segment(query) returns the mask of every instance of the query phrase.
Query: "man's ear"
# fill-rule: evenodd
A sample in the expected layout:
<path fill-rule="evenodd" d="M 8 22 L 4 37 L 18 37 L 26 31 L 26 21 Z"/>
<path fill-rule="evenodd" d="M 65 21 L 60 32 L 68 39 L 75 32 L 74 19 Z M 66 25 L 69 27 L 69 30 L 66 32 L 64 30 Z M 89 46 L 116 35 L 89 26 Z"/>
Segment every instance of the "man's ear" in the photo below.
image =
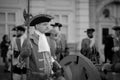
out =
<path fill-rule="evenodd" d="M 36 30 L 38 25 L 39 24 L 37 24 L 33 27 L 35 27 Z"/>

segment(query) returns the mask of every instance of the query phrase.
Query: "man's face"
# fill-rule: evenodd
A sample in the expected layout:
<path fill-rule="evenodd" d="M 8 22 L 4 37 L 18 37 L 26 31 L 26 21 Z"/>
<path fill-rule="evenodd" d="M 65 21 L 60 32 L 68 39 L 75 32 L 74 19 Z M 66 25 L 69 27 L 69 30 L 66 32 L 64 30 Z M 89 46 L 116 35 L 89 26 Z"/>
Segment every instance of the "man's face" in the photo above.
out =
<path fill-rule="evenodd" d="M 58 33 L 60 33 L 60 30 L 58 26 L 55 26 L 53 29 Z"/>
<path fill-rule="evenodd" d="M 17 37 L 19 37 L 23 35 L 24 33 L 24 31 L 18 30 L 17 33 Z"/>
<path fill-rule="evenodd" d="M 120 31 L 118 30 L 116 30 L 115 33 L 116 36 L 120 36 Z"/>
<path fill-rule="evenodd" d="M 87 32 L 87 34 L 89 38 L 93 38 L 93 32 Z"/>
<path fill-rule="evenodd" d="M 45 33 L 49 31 L 50 30 L 49 27 L 48 22 L 44 22 L 36 25 L 36 29 L 40 31 L 41 33 Z"/>
<path fill-rule="evenodd" d="M 55 40 L 57 39 L 58 35 L 58 34 L 55 30 L 53 33 L 52 31 L 50 37 Z"/>

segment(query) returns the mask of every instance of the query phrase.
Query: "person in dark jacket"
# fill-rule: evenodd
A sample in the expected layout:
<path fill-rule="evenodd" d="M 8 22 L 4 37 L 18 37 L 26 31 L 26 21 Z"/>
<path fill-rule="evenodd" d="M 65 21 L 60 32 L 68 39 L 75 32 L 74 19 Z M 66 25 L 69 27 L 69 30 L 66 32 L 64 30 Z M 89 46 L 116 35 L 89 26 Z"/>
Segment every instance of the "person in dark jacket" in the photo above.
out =
<path fill-rule="evenodd" d="M 107 60 L 111 61 L 109 62 L 112 63 L 112 59 L 113 53 L 114 53 L 112 49 L 114 45 L 113 40 L 113 39 L 112 35 L 108 35 L 106 38 L 105 43 L 104 54 L 105 52 L 105 62 L 106 64 Z"/>
<path fill-rule="evenodd" d="M 113 29 L 115 32 L 115 37 L 113 39 L 114 45 L 112 49 L 114 53 L 113 55 L 112 64 L 108 63 L 104 64 L 103 67 L 104 72 L 105 71 L 109 71 L 113 72 L 113 80 L 120 80 L 120 26 L 114 26 Z"/>
<path fill-rule="evenodd" d="M 7 54 L 10 44 L 10 41 L 8 37 L 8 35 L 4 35 L 3 38 L 3 39 L 0 46 L 1 50 L 1 56 L 3 59 L 4 64 L 5 62 L 5 71 L 9 70 L 8 69 Z"/>

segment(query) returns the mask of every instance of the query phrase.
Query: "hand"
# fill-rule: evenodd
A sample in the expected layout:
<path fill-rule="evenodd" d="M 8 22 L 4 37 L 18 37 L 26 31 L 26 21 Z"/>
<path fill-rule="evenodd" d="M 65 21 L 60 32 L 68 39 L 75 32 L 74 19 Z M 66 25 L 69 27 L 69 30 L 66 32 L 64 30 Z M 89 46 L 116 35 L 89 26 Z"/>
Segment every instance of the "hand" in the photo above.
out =
<path fill-rule="evenodd" d="M 26 63 L 24 62 L 20 62 L 17 64 L 17 68 L 18 67 L 22 69 L 24 66 L 25 68 Z"/>
<path fill-rule="evenodd" d="M 105 63 L 102 67 L 102 71 L 106 70 L 108 71 L 112 70 L 111 69 L 112 64 L 108 63 Z"/>
<path fill-rule="evenodd" d="M 114 52 L 118 51 L 119 49 L 119 47 L 114 47 L 112 48 Z"/>

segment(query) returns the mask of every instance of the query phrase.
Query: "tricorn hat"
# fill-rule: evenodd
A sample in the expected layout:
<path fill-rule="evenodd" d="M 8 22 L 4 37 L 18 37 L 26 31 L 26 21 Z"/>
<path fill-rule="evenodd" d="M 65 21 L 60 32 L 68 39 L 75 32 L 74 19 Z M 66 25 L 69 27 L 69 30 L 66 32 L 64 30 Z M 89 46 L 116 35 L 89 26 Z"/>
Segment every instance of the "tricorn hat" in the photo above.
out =
<path fill-rule="evenodd" d="M 49 15 L 45 14 L 40 14 L 38 15 L 37 15 L 30 19 L 30 24 L 28 25 L 32 26 L 36 26 L 34 25 L 45 22 L 49 22 L 52 18 L 53 20 L 53 17 Z"/>
<path fill-rule="evenodd" d="M 112 29 L 116 31 L 120 30 L 120 26 L 114 26 Z"/>
<path fill-rule="evenodd" d="M 56 24 L 51 24 L 51 26 L 56 27 L 62 27 L 62 24 L 60 23 L 54 23 Z"/>
<path fill-rule="evenodd" d="M 96 30 L 92 28 L 88 28 L 85 32 L 88 32 L 86 33 L 90 32 L 94 32 Z"/>
<path fill-rule="evenodd" d="M 25 28 L 21 25 L 17 26 L 12 29 L 12 31 L 16 31 L 20 30 L 21 31 L 25 31 Z"/>

